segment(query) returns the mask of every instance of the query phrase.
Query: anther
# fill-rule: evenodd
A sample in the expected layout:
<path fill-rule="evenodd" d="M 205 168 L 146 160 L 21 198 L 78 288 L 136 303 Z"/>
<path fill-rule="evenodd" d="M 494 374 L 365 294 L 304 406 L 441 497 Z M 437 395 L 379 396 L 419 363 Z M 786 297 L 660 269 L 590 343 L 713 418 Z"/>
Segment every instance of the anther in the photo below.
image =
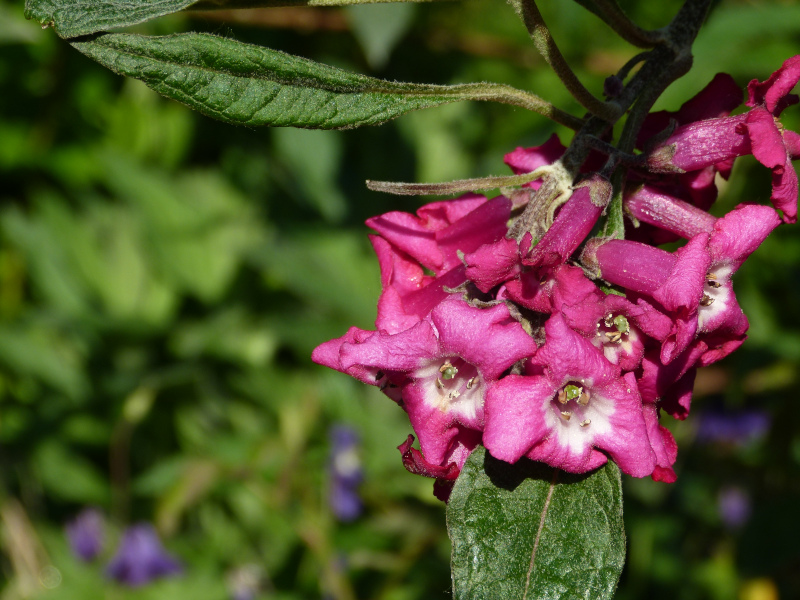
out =
<path fill-rule="evenodd" d="M 468 380 L 467 384 L 466 385 L 466 389 L 470 389 L 474 386 L 477 379 L 477 376 L 475 376 Z"/>
<path fill-rule="evenodd" d="M 700 301 L 700 305 L 704 307 L 710 306 L 710 305 L 714 303 L 715 299 L 710 296 L 709 295 L 704 293 L 702 298 Z"/>
<path fill-rule="evenodd" d="M 561 411 L 561 415 L 564 420 L 569 421 L 572 415 L 573 414 L 569 411 Z"/>
<path fill-rule="evenodd" d="M 436 380 L 436 385 L 438 389 L 442 390 L 444 387 L 444 385 L 442 381 L 437 377 Z"/>
<path fill-rule="evenodd" d="M 577 400 L 578 404 L 582 406 L 584 406 L 588 405 L 590 398 L 590 394 L 588 391 L 584 391 L 581 395 Z"/>
<path fill-rule="evenodd" d="M 583 420 L 580 424 L 581 427 L 586 427 L 591 424 L 591 420 L 589 419 Z"/>

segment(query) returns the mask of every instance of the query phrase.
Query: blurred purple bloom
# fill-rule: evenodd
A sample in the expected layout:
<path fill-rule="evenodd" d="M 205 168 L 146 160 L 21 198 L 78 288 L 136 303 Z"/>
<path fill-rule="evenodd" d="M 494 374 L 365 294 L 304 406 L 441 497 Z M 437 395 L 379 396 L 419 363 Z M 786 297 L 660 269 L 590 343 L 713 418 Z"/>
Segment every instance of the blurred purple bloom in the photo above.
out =
<path fill-rule="evenodd" d="M 769 414 L 763 411 L 753 410 L 733 412 L 713 412 L 709 411 L 701 413 L 697 424 L 696 438 L 699 443 L 723 443 L 739 445 L 743 445 L 761 438 L 768 432 L 771 425 L 771 420 Z"/>
<path fill-rule="evenodd" d="M 330 431 L 331 450 L 329 470 L 330 474 L 330 481 L 329 504 L 335 516 L 342 521 L 351 521 L 357 518 L 362 512 L 362 503 L 357 489 L 363 477 L 361 463 L 358 453 L 360 443 L 358 435 L 352 428 L 342 425 L 336 425 Z"/>
<path fill-rule="evenodd" d="M 119 582 L 132 587 L 144 585 L 157 578 L 178 574 L 182 571 L 181 564 L 166 552 L 162 545 L 155 528 L 151 525 L 144 523 L 129 527 L 124 533 L 116 553 L 107 567 L 107 574 Z"/>
<path fill-rule="evenodd" d="M 91 562 L 101 553 L 104 543 L 104 519 L 102 514 L 97 508 L 87 508 L 82 511 L 71 521 L 65 527 L 70 547 L 74 555 L 84 562 Z"/>
<path fill-rule="evenodd" d="M 751 514 L 751 502 L 749 494 L 743 489 L 739 487 L 732 486 L 721 489 L 718 495 L 718 508 L 721 519 L 726 526 L 731 529 L 737 529 L 743 526 L 747 521 Z"/>

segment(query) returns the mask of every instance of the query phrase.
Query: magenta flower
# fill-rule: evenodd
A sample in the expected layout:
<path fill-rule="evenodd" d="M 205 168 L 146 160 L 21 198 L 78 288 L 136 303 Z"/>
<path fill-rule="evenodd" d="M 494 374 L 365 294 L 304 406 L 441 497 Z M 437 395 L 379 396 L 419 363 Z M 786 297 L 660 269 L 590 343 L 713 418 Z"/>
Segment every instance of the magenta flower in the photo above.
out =
<path fill-rule="evenodd" d="M 678 237 L 689 239 L 700 233 L 711 233 L 717 218 L 706 211 L 676 196 L 663 188 L 648 184 L 640 187 L 624 198 L 625 207 L 628 213 L 641 223 L 652 225 L 661 230 L 673 233 Z"/>
<path fill-rule="evenodd" d="M 501 196 L 488 201 L 483 195 L 467 194 L 458 199 L 429 204 L 419 209 L 416 216 L 403 212 L 392 212 L 367 220 L 367 224 L 381 235 L 370 237 L 380 264 L 383 290 L 378 306 L 377 328 L 392 333 L 408 329 L 425 316 L 448 295 L 444 288 L 455 288 L 467 280 L 460 256 L 502 239 L 507 230 L 506 224 L 510 216 L 511 201 Z M 434 275 L 425 274 L 426 269 Z"/>
<path fill-rule="evenodd" d="M 797 98 L 789 94 L 800 78 L 800 55 L 787 60 L 766 82 L 751 81 L 748 87 L 749 98 L 747 105 L 752 109 L 744 114 L 731 117 L 710 118 L 689 123 L 677 128 L 673 134 L 648 155 L 648 167 L 655 172 L 677 172 L 696 171 L 731 160 L 741 155 L 752 154 L 761 163 L 772 170 L 773 180 L 771 200 L 776 208 L 782 211 L 784 222 L 794 223 L 797 219 L 798 180 L 791 159 L 800 156 L 800 134 L 782 128 L 777 120 L 784 108 L 796 102 Z"/>
<path fill-rule="evenodd" d="M 592 229 L 611 198 L 612 188 L 607 179 L 595 174 L 575 186 L 572 195 L 558 211 L 551 227 L 533 247 L 530 233 L 526 233 L 519 245 L 513 240 L 505 238 L 483 246 L 465 256 L 466 275 L 482 292 L 488 292 L 501 283 L 508 283 L 530 268 L 553 267 L 563 263 L 573 254 Z"/>
<path fill-rule="evenodd" d="M 505 235 L 511 208 L 511 201 L 501 196 L 489 200 L 477 194 L 467 194 L 458 199 L 438 202 L 426 205 L 418 210 L 416 216 L 403 212 L 392 212 L 368 219 L 366 224 L 392 245 L 438 276 L 462 265 L 458 253 L 471 253 L 482 245 L 499 240 Z"/>
<path fill-rule="evenodd" d="M 727 116 L 742 103 L 743 92 L 730 75 L 721 73 L 716 75 L 710 83 L 694 97 L 686 102 L 677 112 L 660 111 L 647 116 L 640 131 L 636 147 L 647 150 L 650 143 L 650 139 L 674 125 L 681 126 L 700 121 L 719 118 Z M 678 196 L 688 200 L 694 205 L 702 209 L 707 209 L 715 202 L 718 193 L 715 179 L 718 173 L 727 180 L 733 165 L 734 158 L 729 158 L 697 170 L 691 170 L 668 177 L 662 175 L 656 185 L 666 188 Z M 651 232 L 656 234 L 656 244 L 675 240 L 661 232 Z M 643 230 L 637 230 L 635 238 L 648 231 L 646 226 Z"/>
<path fill-rule="evenodd" d="M 484 445 L 496 458 L 513 463 L 524 456 L 573 473 L 586 472 L 605 464 L 609 454 L 624 472 L 640 477 L 650 475 L 656 465 L 656 457 L 650 445 L 641 401 L 633 374 L 621 376 L 619 368 L 611 364 L 589 340 L 570 329 L 559 314 L 554 314 L 545 325 L 546 343 L 526 367 L 526 375 L 509 375 L 491 386 L 486 399 Z"/>
<path fill-rule="evenodd" d="M 523 256 L 527 255 L 531 244 L 531 234 L 527 232 L 519 244 L 513 239 L 504 238 L 493 243 L 485 245 L 463 257 L 466 268 L 465 275 L 471 281 L 483 292 L 487 293 L 500 284 L 513 279 L 523 271 Z"/>
<path fill-rule="evenodd" d="M 450 297 L 435 307 L 427 318 L 401 333 L 366 332 L 352 328 L 345 337 L 322 344 L 311 354 L 314 361 L 349 374 L 367 383 L 378 386 L 403 406 L 419 439 L 422 452 L 429 464 L 446 465 L 458 437 L 465 429 L 479 431 L 483 430 L 483 407 L 487 387 L 515 363 L 535 354 L 537 345 L 517 321 L 512 319 L 505 305 L 501 304 L 485 309 L 471 307 L 457 297 Z"/>
<path fill-rule="evenodd" d="M 645 353 L 642 362 L 642 369 L 638 381 L 639 390 L 645 403 L 653 403 L 675 418 L 682 420 L 688 416 L 691 404 L 692 393 L 697 369 L 700 359 L 708 350 L 707 343 L 698 340 L 685 349 L 666 364 L 661 359 L 659 351 L 650 351 Z"/>
<path fill-rule="evenodd" d="M 383 290 L 379 299 L 376 323 L 377 328 L 388 333 L 398 333 L 410 328 L 429 314 L 434 307 L 450 295 L 445 288 L 455 288 L 466 281 L 465 268 L 462 266 L 456 267 L 440 276 L 426 275 L 422 266 L 416 261 L 379 236 L 373 234 L 370 239 L 377 255 L 380 267 Z"/>
<path fill-rule="evenodd" d="M 707 249 L 711 260 L 706 274 L 701 301 L 697 313 L 697 331 L 710 346 L 709 354 L 702 359 L 702 367 L 726 355 L 721 350 L 733 351 L 730 341 L 741 341 L 748 327 L 748 322 L 734 295 L 731 278 L 747 258 L 782 221 L 771 207 L 744 204 L 737 207 L 722 218 L 718 219 L 686 202 L 659 193 L 645 186 L 641 191 L 626 200 L 626 206 L 634 217 L 688 238 L 710 233 Z"/>
<path fill-rule="evenodd" d="M 698 315 L 711 262 L 708 246 L 709 234 L 701 233 L 694 237 L 683 247 L 672 253 L 637 242 L 622 240 L 591 240 L 585 249 L 582 260 L 602 278 L 626 289 L 652 298 L 673 321 L 670 331 L 663 339 L 661 354 L 663 363 L 668 363 L 694 340 L 698 326 Z"/>

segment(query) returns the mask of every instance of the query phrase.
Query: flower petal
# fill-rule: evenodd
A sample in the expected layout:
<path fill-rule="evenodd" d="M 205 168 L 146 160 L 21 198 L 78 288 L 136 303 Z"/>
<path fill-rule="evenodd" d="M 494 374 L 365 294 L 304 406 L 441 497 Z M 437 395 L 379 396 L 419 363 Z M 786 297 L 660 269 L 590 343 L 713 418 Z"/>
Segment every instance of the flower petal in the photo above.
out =
<path fill-rule="evenodd" d="M 493 456 L 513 464 L 529 451 L 532 446 L 549 434 L 549 429 L 545 423 L 545 408 L 556 394 L 556 389 L 546 377 L 509 375 L 490 387 L 487 394 L 485 408 L 485 424 L 483 438 L 484 445 Z"/>

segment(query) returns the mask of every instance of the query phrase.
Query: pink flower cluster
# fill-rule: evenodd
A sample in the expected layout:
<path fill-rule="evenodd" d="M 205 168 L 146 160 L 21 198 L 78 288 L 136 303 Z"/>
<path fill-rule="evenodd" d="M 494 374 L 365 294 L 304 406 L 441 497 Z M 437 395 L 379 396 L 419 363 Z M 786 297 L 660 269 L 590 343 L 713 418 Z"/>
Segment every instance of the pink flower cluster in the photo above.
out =
<path fill-rule="evenodd" d="M 741 92 L 729 76 L 720 75 L 676 113 L 651 113 L 643 127 L 639 142 L 647 158 L 647 168 L 630 169 L 623 203 L 629 219 L 625 239 L 588 238 L 612 198 L 612 185 L 598 173 L 584 172 L 542 238 L 534 240 L 529 232 L 518 241 L 506 236 L 522 208 L 503 196 L 490 199 L 473 194 L 424 206 L 414 215 L 396 211 L 368 220 L 380 265 L 383 288 L 374 332 L 352 328 L 343 336 L 315 349 L 312 360 L 377 386 L 407 412 L 421 449 L 412 449 L 413 435 L 399 447 L 407 470 L 437 479 L 434 493 L 445 500 L 469 453 L 480 443 L 495 457 L 513 464 L 523 456 L 576 474 L 593 470 L 612 458 L 626 474 L 673 482 L 677 447 L 669 431 L 658 423 L 661 411 L 682 420 L 688 415 L 696 369 L 719 360 L 743 344 L 748 323 L 735 297 L 731 276 L 779 223 L 797 220 L 797 177 L 790 161 L 800 154 L 800 135 L 784 129 L 776 117 L 798 98 L 789 93 L 800 78 L 800 57 L 794 57 L 763 83 L 750 82 L 748 112 L 728 117 L 741 102 Z M 706 212 L 717 195 L 716 176 L 727 177 L 736 157 L 751 153 L 774 173 L 771 200 L 782 216 L 768 205 L 742 204 L 719 219 Z M 538 148 L 518 149 L 505 157 L 517 174 L 555 163 L 566 150 L 555 136 Z M 672 253 L 657 245 L 682 238 L 687 242 Z"/>

